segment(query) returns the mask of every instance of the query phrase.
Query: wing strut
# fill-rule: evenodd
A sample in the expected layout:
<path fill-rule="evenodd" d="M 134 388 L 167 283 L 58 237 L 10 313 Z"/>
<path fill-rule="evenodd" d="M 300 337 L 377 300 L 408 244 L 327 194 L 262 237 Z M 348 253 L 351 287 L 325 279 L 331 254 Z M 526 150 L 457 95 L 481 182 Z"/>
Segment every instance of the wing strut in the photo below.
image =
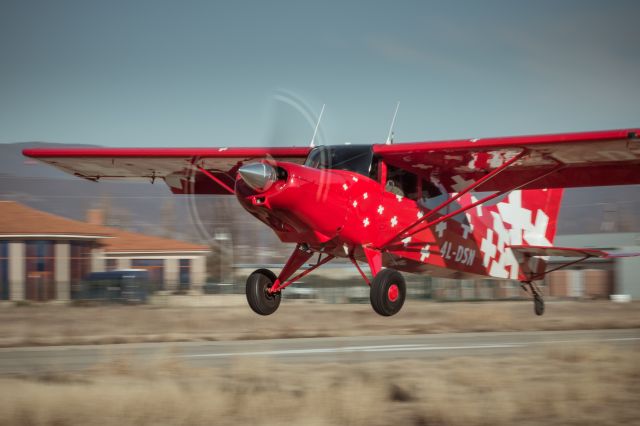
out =
<path fill-rule="evenodd" d="M 527 277 L 527 282 L 538 280 L 544 278 L 548 274 L 552 272 L 581 262 L 592 257 L 597 257 L 597 256 L 588 255 L 588 254 L 583 257 L 562 264 L 558 266 L 542 272 L 538 273 L 534 273 L 528 266 L 528 260 L 534 256 L 524 256 L 524 262 L 521 263 L 521 267 L 523 268 L 523 272 Z"/>
<path fill-rule="evenodd" d="M 227 191 L 231 194 L 234 194 L 235 192 L 232 188 L 227 185 L 213 174 L 207 170 L 200 166 L 197 166 L 198 170 L 200 171 Z"/>
<path fill-rule="evenodd" d="M 424 216 L 402 230 L 397 234 L 382 245 L 385 246 L 404 237 L 411 236 L 459 214 L 509 192 L 519 189 L 529 184 L 545 177 L 567 166 L 555 159 L 557 165 L 553 168 L 538 175 L 520 184 L 504 190 L 498 191 L 483 198 L 453 211 L 427 223 L 415 229 L 417 225 L 427 222 L 429 218 L 467 193 L 492 179 L 500 173 L 508 168 L 527 154 L 528 152 L 524 150 L 502 165 L 465 188 L 454 196 L 439 205 L 430 211 Z"/>

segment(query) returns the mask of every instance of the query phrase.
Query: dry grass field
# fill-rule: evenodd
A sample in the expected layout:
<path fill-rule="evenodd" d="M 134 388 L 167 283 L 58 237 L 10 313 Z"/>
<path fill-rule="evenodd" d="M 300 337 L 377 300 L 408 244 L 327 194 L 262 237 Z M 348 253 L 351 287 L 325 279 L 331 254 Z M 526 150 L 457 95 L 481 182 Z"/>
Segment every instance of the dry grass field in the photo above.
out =
<path fill-rule="evenodd" d="M 538 350 L 522 356 L 488 357 L 461 357 L 442 360 L 367 363 L 363 364 L 267 365 L 266 360 L 237 361 L 230 369 L 194 369 L 173 361 L 161 361 L 142 369 L 132 368 L 124 358 L 82 373 L 35 375 L 0 378 L 0 424 L 22 426 L 94 425 L 98 426 L 193 425 L 443 425 L 606 425 L 637 424 L 640 417 L 640 364 L 633 350 L 599 346 L 576 346 Z"/>
<path fill-rule="evenodd" d="M 552 302 L 547 304 L 547 311 L 543 317 L 536 317 L 529 302 L 436 303 L 410 300 L 398 315 L 388 318 L 377 316 L 368 305 L 334 305 L 285 301 L 278 312 L 269 317 L 262 317 L 253 313 L 241 298 L 220 301 L 219 306 L 114 306 L 74 307 L 60 305 L 8 306 L 0 308 L 0 347 L 36 345 L 93 344 L 164 341 L 232 340 L 367 335 L 442 333 L 453 332 L 590 329 L 621 328 L 640 328 L 640 303 L 615 304 L 607 301 L 575 302 Z"/>

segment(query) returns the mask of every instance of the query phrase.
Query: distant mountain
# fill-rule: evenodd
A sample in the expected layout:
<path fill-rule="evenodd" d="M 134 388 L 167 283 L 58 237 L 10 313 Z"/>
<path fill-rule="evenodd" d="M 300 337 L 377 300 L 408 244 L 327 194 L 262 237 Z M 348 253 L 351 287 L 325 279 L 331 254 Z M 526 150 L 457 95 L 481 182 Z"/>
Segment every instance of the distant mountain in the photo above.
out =
<path fill-rule="evenodd" d="M 34 147 L 61 148 L 84 147 L 96 147 L 91 145 L 71 145 L 36 142 L 21 143 L 0 145 L 0 197 L 22 202 L 36 208 L 79 220 L 84 220 L 87 209 L 100 207 L 102 198 L 106 197 L 112 200 L 111 207 L 135 211 L 136 209 L 144 211 L 144 216 L 155 222 L 157 218 L 155 209 L 149 209 L 145 204 L 146 199 L 167 197 L 171 194 L 163 182 L 153 185 L 136 182 L 93 182 L 77 178 L 40 162 L 23 156 L 21 150 Z"/>
<path fill-rule="evenodd" d="M 82 145 L 62 144 L 42 142 L 23 142 L 17 143 L 0 144 L 0 176 L 4 175 L 8 175 L 16 177 L 29 177 L 33 178 L 37 177 L 46 178 L 62 178 L 73 179 L 73 176 L 63 172 L 32 159 L 27 158 L 22 155 L 22 150 L 30 148 L 84 148 L 99 147 L 95 145 Z"/>

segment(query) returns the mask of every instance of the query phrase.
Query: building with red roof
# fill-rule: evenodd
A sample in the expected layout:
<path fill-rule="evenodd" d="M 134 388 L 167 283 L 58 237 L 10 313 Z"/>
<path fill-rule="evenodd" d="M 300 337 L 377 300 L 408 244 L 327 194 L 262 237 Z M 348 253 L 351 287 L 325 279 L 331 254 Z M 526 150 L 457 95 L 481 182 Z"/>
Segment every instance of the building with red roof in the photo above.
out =
<path fill-rule="evenodd" d="M 200 290 L 206 279 L 206 258 L 210 253 L 209 246 L 130 232 L 102 225 L 102 215 L 100 210 L 89 210 L 88 222 L 77 221 L 40 211 L 12 201 L 0 201 L 0 300 L 69 300 L 74 287 L 91 272 L 127 269 L 145 269 L 158 288 L 169 291 L 180 289 Z"/>

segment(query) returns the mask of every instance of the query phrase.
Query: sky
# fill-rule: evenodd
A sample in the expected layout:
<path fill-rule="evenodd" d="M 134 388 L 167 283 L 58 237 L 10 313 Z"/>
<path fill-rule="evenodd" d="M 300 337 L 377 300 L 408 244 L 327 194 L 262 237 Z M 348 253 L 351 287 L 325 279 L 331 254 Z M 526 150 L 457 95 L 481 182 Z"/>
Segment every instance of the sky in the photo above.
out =
<path fill-rule="evenodd" d="M 401 102 L 395 128 L 395 140 L 399 142 L 640 127 L 640 2 L 634 0 L 474 1 L 175 1 L 153 0 L 68 1 L 0 0 L 0 143 L 40 141 L 111 146 L 224 146 L 307 145 L 312 137 L 314 119 L 326 103 L 321 125 L 322 143 L 380 143 L 385 141 L 396 103 Z"/>

